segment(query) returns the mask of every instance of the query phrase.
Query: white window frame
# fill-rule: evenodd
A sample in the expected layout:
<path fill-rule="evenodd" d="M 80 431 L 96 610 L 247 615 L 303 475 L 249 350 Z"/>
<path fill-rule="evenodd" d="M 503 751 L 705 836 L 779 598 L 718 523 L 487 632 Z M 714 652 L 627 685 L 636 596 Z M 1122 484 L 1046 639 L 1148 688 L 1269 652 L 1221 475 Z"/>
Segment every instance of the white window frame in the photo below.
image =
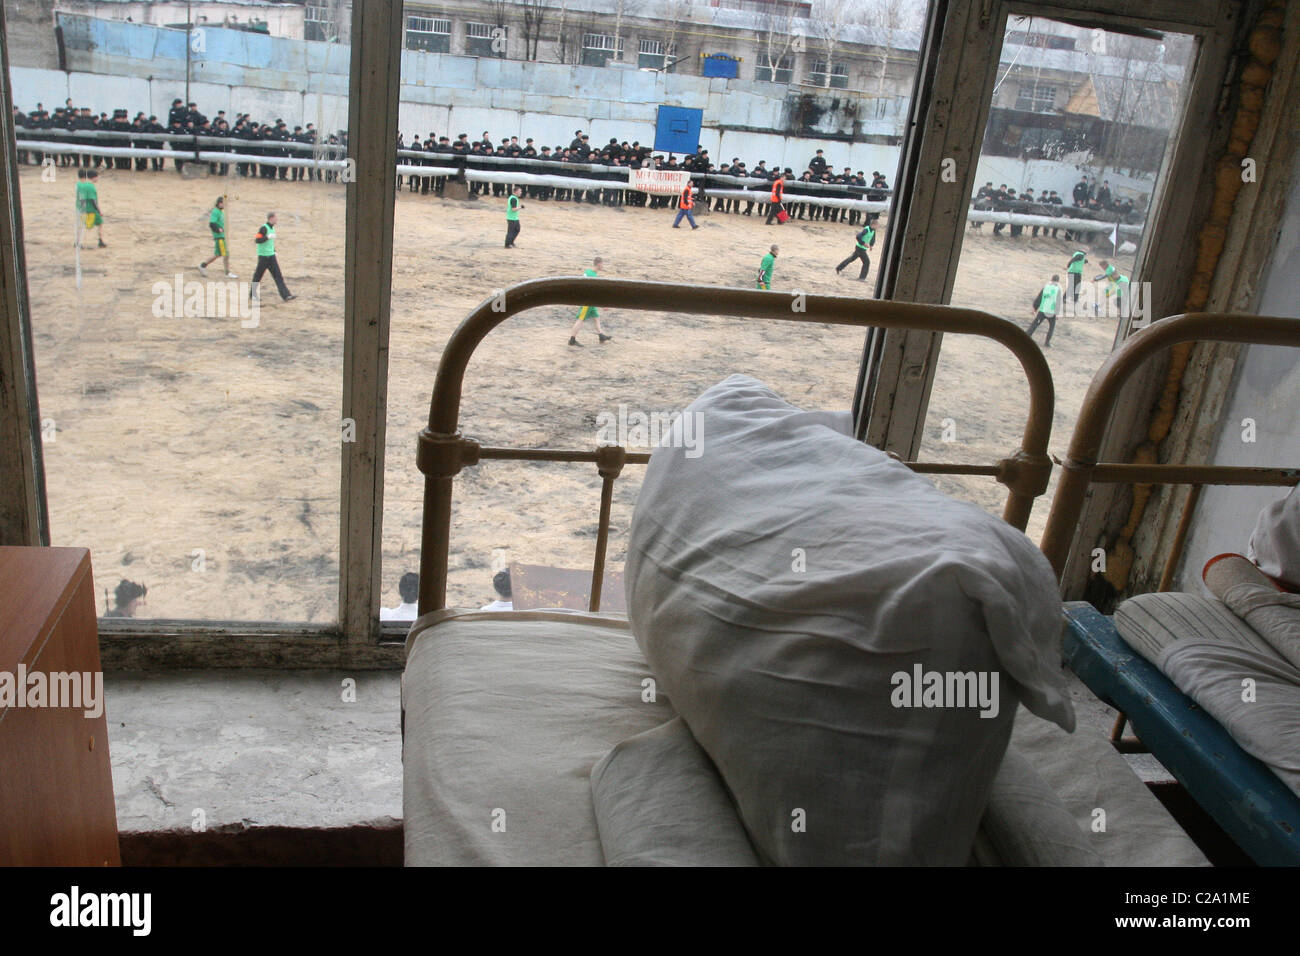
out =
<path fill-rule="evenodd" d="M 793 83 L 795 63 L 793 54 L 788 53 L 778 57 L 773 65 L 769 66 L 766 54 L 760 53 L 757 57 L 757 62 L 755 68 L 755 80 L 761 82 L 772 82 L 786 84 Z M 759 76 L 759 71 L 768 71 L 771 75 L 766 81 Z M 780 74 L 786 74 L 782 79 Z"/>
<path fill-rule="evenodd" d="M 438 18 L 419 15 L 407 15 L 404 33 L 404 48 L 409 49 L 421 50 L 409 46 L 409 38 L 413 36 L 446 37 L 447 53 L 450 49 L 452 30 L 452 20 L 444 18 Z"/>
<path fill-rule="evenodd" d="M 1017 90 L 1014 109 L 1024 112 L 1043 113 L 1050 113 L 1056 111 L 1055 103 L 1059 87 L 1056 83 L 1046 83 L 1031 79 L 1021 84 Z M 1030 105 L 1026 107 L 1021 106 L 1022 101 L 1027 101 Z M 1042 92 L 1050 90 L 1050 96 L 1044 96 Z"/>
<path fill-rule="evenodd" d="M 849 68 L 846 61 L 828 61 L 824 59 L 810 60 L 807 84 L 824 88 L 839 89 L 847 89 L 849 81 Z M 830 78 L 830 84 L 826 83 L 824 79 L 828 74 Z M 826 69 L 817 69 L 825 65 Z"/>

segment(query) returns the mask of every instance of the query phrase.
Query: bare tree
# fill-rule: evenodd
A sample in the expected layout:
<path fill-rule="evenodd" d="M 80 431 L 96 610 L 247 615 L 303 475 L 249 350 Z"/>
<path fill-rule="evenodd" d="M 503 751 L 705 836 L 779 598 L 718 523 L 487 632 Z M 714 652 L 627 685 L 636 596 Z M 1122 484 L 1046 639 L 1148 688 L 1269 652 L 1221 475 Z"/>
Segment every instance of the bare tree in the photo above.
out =
<path fill-rule="evenodd" d="M 876 87 L 877 97 L 885 97 L 888 67 L 894 51 L 893 44 L 895 31 L 903 30 L 915 22 L 916 11 L 915 6 L 910 0 L 875 0 L 862 11 L 862 23 L 877 33 L 875 39 L 880 59 Z"/>
<path fill-rule="evenodd" d="M 802 32 L 796 31 L 794 14 L 798 4 L 784 0 L 776 0 L 759 17 L 758 44 L 757 56 L 760 67 L 769 71 L 769 78 L 774 80 L 781 63 L 786 57 L 803 49 L 804 39 Z"/>
<path fill-rule="evenodd" d="M 684 20 L 688 19 L 689 11 L 693 5 L 692 0 L 669 0 L 665 10 L 664 57 L 665 71 L 671 71 L 677 54 L 678 36 Z"/>
<path fill-rule="evenodd" d="M 523 0 L 522 7 L 522 13 L 524 48 L 524 59 L 529 60 L 536 60 L 538 56 L 538 48 L 546 12 L 551 6 L 544 0 Z"/>
<path fill-rule="evenodd" d="M 813 5 L 810 25 L 826 54 L 825 69 L 821 74 L 821 85 L 829 89 L 831 84 L 835 54 L 845 27 L 861 21 L 863 10 L 862 0 L 816 0 Z"/>

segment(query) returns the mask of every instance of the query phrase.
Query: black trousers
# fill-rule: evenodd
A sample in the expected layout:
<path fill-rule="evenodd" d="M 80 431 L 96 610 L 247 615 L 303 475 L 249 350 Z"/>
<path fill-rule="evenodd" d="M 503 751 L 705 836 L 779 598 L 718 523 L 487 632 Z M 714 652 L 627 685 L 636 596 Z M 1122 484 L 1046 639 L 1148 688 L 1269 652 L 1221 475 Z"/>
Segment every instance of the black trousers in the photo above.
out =
<path fill-rule="evenodd" d="M 869 269 L 870 261 L 866 250 L 855 245 L 853 253 L 836 267 L 836 273 L 840 272 L 853 262 L 856 259 L 860 259 L 862 263 L 859 278 L 860 280 L 864 280 L 867 276 Z"/>
<path fill-rule="evenodd" d="M 507 231 L 504 246 L 507 248 L 512 248 L 521 228 L 519 220 L 507 220 Z"/>
<path fill-rule="evenodd" d="M 778 212 L 782 207 L 782 203 L 772 203 L 769 207 L 766 219 L 765 224 L 771 224 Z"/>
<path fill-rule="evenodd" d="M 1056 318 L 1056 314 L 1047 315 L 1039 311 L 1026 331 L 1030 336 L 1045 319 L 1048 323 L 1048 330 L 1044 345 L 1050 345 L 1050 341 L 1054 332 Z"/>
<path fill-rule="evenodd" d="M 252 280 L 253 285 L 259 283 L 265 273 L 269 271 L 276 284 L 278 291 L 282 298 L 287 298 L 290 293 L 284 281 L 276 256 L 259 256 L 257 265 Z"/>

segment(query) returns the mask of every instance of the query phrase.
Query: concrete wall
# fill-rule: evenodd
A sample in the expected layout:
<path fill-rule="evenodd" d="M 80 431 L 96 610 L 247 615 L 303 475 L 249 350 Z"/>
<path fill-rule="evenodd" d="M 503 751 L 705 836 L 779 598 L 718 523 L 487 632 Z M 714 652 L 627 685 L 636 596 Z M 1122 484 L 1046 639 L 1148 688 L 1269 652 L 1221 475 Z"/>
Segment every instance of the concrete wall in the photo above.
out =
<path fill-rule="evenodd" d="M 1212 463 L 1241 466 L 1295 466 L 1300 455 L 1300 349 L 1252 346 L 1244 350 Z M 1206 560 L 1218 553 L 1234 551 L 1244 554 L 1261 508 L 1287 494 L 1286 488 L 1206 488 L 1197 510 L 1193 531 L 1189 538 L 1178 584 L 1180 590 L 1199 592 L 1202 588 L 1200 573 Z M 1261 284 L 1259 313 L 1300 319 L 1300 176 L 1295 177 L 1275 247 L 1275 256 Z M 1256 439 L 1253 443 L 1244 442 L 1242 421 L 1248 417 L 1255 421 Z"/>

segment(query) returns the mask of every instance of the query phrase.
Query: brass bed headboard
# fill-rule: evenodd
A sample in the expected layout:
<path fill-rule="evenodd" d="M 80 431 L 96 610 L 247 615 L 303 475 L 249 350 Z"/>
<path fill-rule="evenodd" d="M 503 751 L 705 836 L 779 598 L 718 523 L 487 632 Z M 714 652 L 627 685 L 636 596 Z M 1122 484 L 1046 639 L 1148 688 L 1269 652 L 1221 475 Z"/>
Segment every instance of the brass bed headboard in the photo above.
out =
<path fill-rule="evenodd" d="M 1054 385 L 1043 353 L 1018 324 L 978 310 L 824 295 L 583 277 L 534 279 L 510 287 L 480 304 L 453 332 L 442 354 L 433 391 L 428 426 L 420 432 L 416 462 L 425 479 L 420 567 L 419 615 L 445 607 L 451 520 L 452 480 L 461 469 L 487 459 L 594 463 L 602 480 L 600 515 L 593 568 L 590 609 L 599 609 L 614 481 L 626 463 L 645 464 L 650 453 L 629 451 L 621 446 L 603 446 L 588 450 L 526 449 L 482 445 L 462 436 L 458 430 L 461 395 L 466 367 L 474 350 L 490 331 L 512 316 L 535 307 L 553 305 L 585 305 L 881 328 L 903 328 L 980 335 L 1002 344 L 1018 358 L 1029 384 L 1030 400 L 1020 449 L 990 465 L 907 462 L 918 473 L 991 476 L 1009 488 L 1003 519 L 1024 531 L 1035 499 L 1046 490 L 1052 467 L 1047 451 L 1054 410 Z"/>
<path fill-rule="evenodd" d="M 1300 320 L 1243 313 L 1187 313 L 1164 318 L 1133 334 L 1108 356 L 1092 380 L 1075 427 L 1053 499 L 1040 547 L 1060 579 L 1071 550 L 1089 483 L 1184 484 L 1192 485 L 1160 583 L 1160 591 L 1169 589 L 1203 485 L 1285 486 L 1300 483 L 1300 469 L 1293 467 L 1255 467 L 1097 462 L 1105 434 L 1122 390 L 1132 376 L 1153 354 L 1183 342 L 1217 341 L 1300 347 Z"/>

